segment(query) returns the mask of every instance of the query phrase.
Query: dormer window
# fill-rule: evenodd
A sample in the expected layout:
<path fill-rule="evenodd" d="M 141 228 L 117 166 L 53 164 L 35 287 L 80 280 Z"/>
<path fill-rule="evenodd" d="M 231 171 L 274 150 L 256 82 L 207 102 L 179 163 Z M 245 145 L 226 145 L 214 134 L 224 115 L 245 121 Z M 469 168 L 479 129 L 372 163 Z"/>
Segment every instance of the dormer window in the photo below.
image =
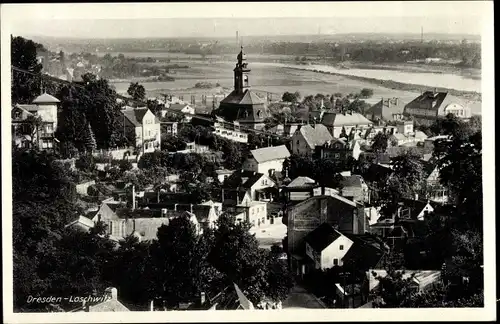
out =
<path fill-rule="evenodd" d="M 258 110 L 257 113 L 257 117 L 259 117 L 260 118 L 262 113 L 261 110 Z"/>

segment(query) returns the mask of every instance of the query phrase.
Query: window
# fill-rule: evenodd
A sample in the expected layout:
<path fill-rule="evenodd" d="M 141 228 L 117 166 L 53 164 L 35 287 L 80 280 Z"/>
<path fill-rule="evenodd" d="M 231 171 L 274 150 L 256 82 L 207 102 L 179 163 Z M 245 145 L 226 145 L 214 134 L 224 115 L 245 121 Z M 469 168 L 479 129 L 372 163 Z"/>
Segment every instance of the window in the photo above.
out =
<path fill-rule="evenodd" d="M 342 245 L 341 244 L 339 248 L 341 249 L 339 250 L 344 250 L 344 246 Z"/>
<path fill-rule="evenodd" d="M 338 266 L 339 263 L 337 258 L 334 258 L 333 260 L 333 264 L 334 266 Z"/>
<path fill-rule="evenodd" d="M 47 124 L 46 127 L 45 131 L 47 132 L 45 133 L 52 133 L 53 131 L 53 125 L 51 124 Z"/>
<path fill-rule="evenodd" d="M 334 158 L 338 159 L 339 157 L 340 159 L 340 154 L 339 153 L 335 153 L 334 156 Z"/>
<path fill-rule="evenodd" d="M 297 146 L 299 146 L 300 142 L 300 140 L 297 140 L 296 143 Z"/>

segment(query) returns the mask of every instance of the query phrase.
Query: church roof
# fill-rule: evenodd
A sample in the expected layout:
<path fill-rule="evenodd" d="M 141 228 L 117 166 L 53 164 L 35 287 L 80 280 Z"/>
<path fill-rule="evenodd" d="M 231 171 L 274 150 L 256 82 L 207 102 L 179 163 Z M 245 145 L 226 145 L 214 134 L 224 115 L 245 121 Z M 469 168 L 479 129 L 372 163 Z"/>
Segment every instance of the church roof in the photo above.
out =
<path fill-rule="evenodd" d="M 235 90 L 231 92 L 228 96 L 221 101 L 221 105 L 223 103 L 235 104 L 244 105 L 250 105 L 263 104 L 264 100 L 262 99 L 252 91 L 248 89 L 241 93 L 240 93 Z"/>
<path fill-rule="evenodd" d="M 45 93 L 32 100 L 34 101 L 32 102 L 36 104 L 43 103 L 58 103 L 61 101 L 49 94 Z"/>

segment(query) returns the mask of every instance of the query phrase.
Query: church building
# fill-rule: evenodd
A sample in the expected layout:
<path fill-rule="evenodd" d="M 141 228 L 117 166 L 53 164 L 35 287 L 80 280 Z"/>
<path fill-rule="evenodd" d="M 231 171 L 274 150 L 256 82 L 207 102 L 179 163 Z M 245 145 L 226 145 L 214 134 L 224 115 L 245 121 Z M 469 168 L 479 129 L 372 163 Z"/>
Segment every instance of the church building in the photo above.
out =
<path fill-rule="evenodd" d="M 270 116 L 265 100 L 261 98 L 250 90 L 249 76 L 250 70 L 246 61 L 246 56 L 243 52 L 243 46 L 237 57 L 237 63 L 234 72 L 234 90 L 225 98 L 221 101 L 218 109 L 214 111 L 215 115 L 221 117 L 227 121 L 232 122 L 237 121 L 241 126 L 261 130 L 264 126 L 264 119 Z"/>

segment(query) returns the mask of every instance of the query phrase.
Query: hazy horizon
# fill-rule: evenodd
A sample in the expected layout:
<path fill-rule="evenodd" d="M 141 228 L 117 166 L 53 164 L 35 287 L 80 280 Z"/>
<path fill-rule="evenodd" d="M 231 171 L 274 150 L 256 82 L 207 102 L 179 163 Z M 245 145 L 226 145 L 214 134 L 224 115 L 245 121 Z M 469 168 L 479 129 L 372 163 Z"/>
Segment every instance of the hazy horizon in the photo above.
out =
<path fill-rule="evenodd" d="M 411 2 L 354 2 L 268 3 L 180 3 L 78 4 L 62 6 L 55 4 L 23 5 L 4 5 L 2 9 L 10 12 L 8 25 L 11 34 L 39 37 L 90 39 L 179 38 L 201 37 L 218 38 L 234 37 L 237 30 L 241 37 L 256 36 L 283 36 L 353 34 L 365 33 L 382 34 L 420 34 L 422 27 L 424 34 L 481 35 L 483 30 L 482 21 L 482 2 Z"/>

